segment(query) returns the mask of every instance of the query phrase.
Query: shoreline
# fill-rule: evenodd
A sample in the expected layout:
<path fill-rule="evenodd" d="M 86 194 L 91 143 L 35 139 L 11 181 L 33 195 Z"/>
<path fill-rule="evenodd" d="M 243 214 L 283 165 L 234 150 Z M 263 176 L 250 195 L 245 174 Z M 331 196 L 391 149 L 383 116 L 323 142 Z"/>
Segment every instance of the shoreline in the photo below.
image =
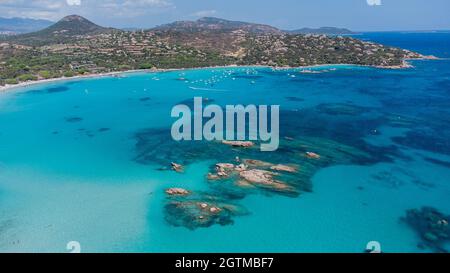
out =
<path fill-rule="evenodd" d="M 63 77 L 23 82 L 17 84 L 11 85 L 0 86 L 0 94 L 6 92 L 18 89 L 41 84 L 82 79 L 101 78 L 134 73 L 155 73 L 179 71 L 192 70 L 212 69 L 229 68 L 270 68 L 276 70 L 283 70 L 304 69 L 325 67 L 332 66 L 346 66 L 365 67 L 381 69 L 408 69 L 414 67 L 407 61 L 422 60 L 437 60 L 441 59 L 434 56 L 423 56 L 422 58 L 412 59 L 405 59 L 401 65 L 389 66 L 357 65 L 359 64 L 323 64 L 293 67 L 276 67 L 261 65 L 238 65 L 216 66 L 192 68 L 155 69 L 139 69 L 122 71 L 118 71 L 103 73 L 83 75 L 80 75 L 72 77 Z"/>

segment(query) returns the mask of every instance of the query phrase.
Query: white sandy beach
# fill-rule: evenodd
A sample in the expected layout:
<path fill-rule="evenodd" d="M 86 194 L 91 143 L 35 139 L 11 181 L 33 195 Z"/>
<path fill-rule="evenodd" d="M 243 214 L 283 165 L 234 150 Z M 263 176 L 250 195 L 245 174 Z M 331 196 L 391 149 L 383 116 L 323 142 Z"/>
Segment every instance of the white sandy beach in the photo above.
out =
<path fill-rule="evenodd" d="M 153 73 L 174 71 L 193 70 L 204 69 L 227 68 L 236 68 L 240 67 L 245 68 L 257 67 L 262 68 L 272 68 L 276 70 L 304 69 L 332 66 L 350 66 L 371 67 L 383 69 L 403 69 L 412 68 L 413 66 L 409 63 L 409 59 L 405 59 L 401 65 L 389 66 L 372 66 L 368 65 L 346 64 L 322 64 L 305 66 L 295 67 L 275 67 L 260 65 L 242 66 L 238 65 L 218 66 L 191 68 L 158 69 L 147 69 L 135 70 L 119 71 L 104 73 L 82 75 L 71 77 L 63 77 L 48 79 L 44 79 L 32 81 L 22 82 L 17 84 L 11 85 L 0 86 L 0 93 L 16 89 L 30 86 L 39 84 L 55 82 L 67 80 L 71 80 L 93 78 L 97 78 L 106 77 L 125 74 L 132 73 L 137 73 L 142 72 Z M 416 59 L 410 59 L 413 60 L 438 60 L 439 58 L 432 56 L 423 56 L 422 58 Z"/>

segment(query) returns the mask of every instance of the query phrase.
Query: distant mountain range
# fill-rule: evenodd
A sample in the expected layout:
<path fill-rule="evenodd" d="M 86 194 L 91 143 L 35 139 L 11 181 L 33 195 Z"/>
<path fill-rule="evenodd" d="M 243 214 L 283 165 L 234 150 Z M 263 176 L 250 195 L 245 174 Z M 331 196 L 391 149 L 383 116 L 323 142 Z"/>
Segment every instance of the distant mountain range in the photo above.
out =
<path fill-rule="evenodd" d="M 0 33 L 9 34 L 20 34 L 38 31 L 51 26 L 54 22 L 46 20 L 42 20 L 23 18 L 4 18 L 0 17 Z"/>
<path fill-rule="evenodd" d="M 194 21 L 179 21 L 155 27 L 151 30 L 183 32 L 216 31 L 230 31 L 241 30 L 255 34 L 266 33 L 279 34 L 283 33 L 294 34 L 324 34 L 328 35 L 351 34 L 354 32 L 344 28 L 324 27 L 316 29 L 308 28 L 304 28 L 290 31 L 286 30 L 281 30 L 275 27 L 269 25 L 227 20 L 213 17 L 205 17 Z M 22 18 L 0 18 L 0 34 L 23 34 L 40 31 L 39 35 L 43 35 L 47 36 L 52 33 L 63 34 L 63 31 L 67 31 L 66 35 L 84 35 L 90 33 L 96 33 L 111 30 L 111 28 L 107 28 L 101 27 L 80 16 L 72 15 L 64 18 L 55 24 L 51 21 Z M 125 31 L 133 31 L 141 28 L 126 28 Z"/>
<path fill-rule="evenodd" d="M 187 37 L 188 41 L 190 35 L 214 33 L 214 34 L 229 33 L 236 31 L 240 31 L 252 34 L 271 34 L 275 35 L 286 34 L 324 34 L 328 35 L 349 34 L 354 33 L 347 29 L 328 27 L 316 29 L 305 28 L 292 31 L 285 31 L 269 25 L 237 21 L 233 21 L 211 17 L 206 17 L 193 21 L 178 21 L 145 30 L 147 31 L 173 33 L 177 33 Z M 79 36 L 88 35 L 93 35 L 105 33 L 135 31 L 139 31 L 135 29 L 122 30 L 111 28 L 103 27 L 96 24 L 83 17 L 76 15 L 71 15 L 65 17 L 59 21 L 39 31 L 12 36 L 10 39 L 23 44 L 42 46 L 47 44 L 64 43 Z"/>
<path fill-rule="evenodd" d="M 291 34 L 316 34 L 335 35 L 341 35 L 354 34 L 356 33 L 346 28 L 326 27 L 322 27 L 320 28 L 304 28 L 296 30 L 288 31 L 287 32 Z"/>

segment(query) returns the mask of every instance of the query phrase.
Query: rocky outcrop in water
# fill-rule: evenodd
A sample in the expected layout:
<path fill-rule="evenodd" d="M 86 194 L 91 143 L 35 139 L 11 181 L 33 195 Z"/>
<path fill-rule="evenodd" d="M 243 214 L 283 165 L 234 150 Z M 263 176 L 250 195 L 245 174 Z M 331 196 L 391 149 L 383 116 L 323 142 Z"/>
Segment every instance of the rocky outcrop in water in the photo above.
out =
<path fill-rule="evenodd" d="M 450 215 L 445 215 L 434 208 L 429 207 L 425 207 L 420 209 L 411 209 L 406 212 L 406 217 L 402 219 L 419 234 L 423 241 L 418 245 L 421 248 L 427 247 L 436 252 L 446 253 L 450 251 L 445 248 L 445 244 L 450 243 L 450 224 L 449 226 L 450 219 Z"/>
<path fill-rule="evenodd" d="M 191 193 L 187 190 L 180 188 L 171 188 L 166 190 L 166 194 L 170 195 L 171 196 L 186 196 L 190 194 Z"/>
<path fill-rule="evenodd" d="M 291 166 L 284 165 L 280 164 L 276 164 L 278 165 L 271 166 L 270 169 L 276 171 L 286 172 L 291 173 L 296 173 L 298 172 L 298 168 Z"/>
<path fill-rule="evenodd" d="M 172 170 L 177 172 L 180 173 L 184 172 L 184 167 L 180 164 L 179 164 L 172 162 L 171 164 Z"/>
<path fill-rule="evenodd" d="M 292 174 L 297 172 L 297 167 L 271 163 L 252 159 L 245 159 L 242 164 L 236 165 L 229 163 L 219 163 L 215 165 L 215 173 L 208 173 L 208 180 L 212 181 L 223 180 L 229 180 L 234 181 L 234 185 L 243 188 L 261 188 L 272 191 L 281 192 L 288 194 L 297 194 L 295 188 L 289 185 L 287 181 L 282 180 L 286 178 L 277 172 L 283 172 Z M 280 179 L 275 179 L 276 176 Z"/>
<path fill-rule="evenodd" d="M 192 192 L 188 195 L 184 193 L 177 195 L 175 190 L 172 195 L 168 194 L 165 204 L 165 217 L 169 224 L 176 226 L 182 226 L 192 229 L 219 224 L 232 224 L 236 216 L 242 215 L 245 210 L 235 203 L 251 194 L 280 195 L 291 198 L 300 196 L 300 194 L 313 191 L 311 179 L 316 172 L 322 168 L 338 164 L 372 164 L 376 161 L 370 153 L 352 146 L 326 138 L 305 136 L 282 138 L 280 144 L 280 149 L 272 153 L 263 153 L 259 149 L 243 148 L 236 148 L 232 145 L 225 145 L 220 142 L 176 142 L 167 138 L 168 131 L 154 129 L 144 131 L 136 135 L 137 140 L 136 149 L 136 161 L 145 164 L 152 165 L 157 162 L 162 166 L 171 166 L 179 170 L 186 166 L 195 162 L 215 160 L 217 163 L 211 166 L 209 174 L 204 173 L 207 181 L 207 188 L 204 193 Z M 204 204 L 213 209 L 208 211 Z M 230 206 L 238 209 L 230 210 Z"/>
<path fill-rule="evenodd" d="M 295 192 L 295 189 L 290 186 L 286 183 L 275 179 L 275 177 L 280 174 L 272 172 L 266 170 L 252 169 L 254 170 L 244 171 L 239 174 L 241 179 L 242 179 L 246 182 L 256 186 L 261 187 L 272 189 L 277 191 L 290 192 Z"/>
<path fill-rule="evenodd" d="M 176 195 L 170 195 L 165 206 L 165 218 L 168 223 L 174 226 L 181 227 L 185 227 L 193 230 L 199 228 L 209 227 L 213 225 L 230 225 L 234 223 L 233 217 L 245 215 L 248 213 L 243 207 L 224 201 L 215 196 L 204 194 L 195 194 L 189 197 Z"/>
<path fill-rule="evenodd" d="M 318 154 L 313 152 L 306 152 L 305 154 L 307 158 L 312 159 L 319 159 L 322 157 Z"/>
<path fill-rule="evenodd" d="M 254 145 L 254 143 L 250 141 L 222 141 L 223 144 L 228 145 L 233 147 L 248 148 L 253 147 Z"/>

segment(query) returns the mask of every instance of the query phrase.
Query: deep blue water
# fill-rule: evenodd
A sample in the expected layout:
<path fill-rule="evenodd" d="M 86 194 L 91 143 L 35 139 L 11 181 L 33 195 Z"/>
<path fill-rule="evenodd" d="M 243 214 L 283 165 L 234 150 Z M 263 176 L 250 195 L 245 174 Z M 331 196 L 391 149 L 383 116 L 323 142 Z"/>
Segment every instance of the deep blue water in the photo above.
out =
<path fill-rule="evenodd" d="M 353 37 L 376 42 L 387 45 L 403 48 L 420 52 L 423 54 L 433 54 L 444 59 L 450 57 L 450 42 L 449 38 L 450 32 L 445 32 L 368 32 L 361 35 L 356 35 Z"/>
<path fill-rule="evenodd" d="M 84 252 L 363 252 L 368 241 L 379 241 L 384 252 L 435 252 L 437 243 L 424 240 L 419 230 L 404 220 L 407 210 L 430 206 L 449 216 L 450 210 L 450 60 L 414 61 L 415 69 L 389 70 L 350 66 L 326 66 L 313 69 L 320 73 L 300 73 L 301 70 L 279 71 L 263 68 L 229 68 L 125 74 L 121 78 L 111 77 L 40 84 L 0 94 L 0 252 L 65 252 L 67 241 L 79 241 Z M 281 148 L 275 153 L 262 153 L 257 150 L 232 149 L 219 143 L 175 143 L 170 139 L 171 107 L 181 102 L 189 104 L 194 96 L 202 96 L 217 104 L 281 104 Z M 205 177 L 216 163 L 233 161 L 237 157 L 299 166 L 299 174 L 282 176 L 295 191 L 287 193 L 268 189 L 237 186 L 235 181 L 210 182 Z M 367 33 L 357 37 L 447 58 L 450 50 L 450 33 Z M 205 202 L 231 206 L 240 213 L 225 213 L 208 227 L 200 227 L 182 211 L 170 209 L 171 200 L 166 197 L 164 189 L 181 186 L 194 192 L 190 203 Z M 174 160 L 187 166 L 183 174 L 163 170 Z M 321 160 L 312 160 L 305 157 L 307 150 L 321 154 Z M 439 248 L 449 248 L 444 240 Z"/>

